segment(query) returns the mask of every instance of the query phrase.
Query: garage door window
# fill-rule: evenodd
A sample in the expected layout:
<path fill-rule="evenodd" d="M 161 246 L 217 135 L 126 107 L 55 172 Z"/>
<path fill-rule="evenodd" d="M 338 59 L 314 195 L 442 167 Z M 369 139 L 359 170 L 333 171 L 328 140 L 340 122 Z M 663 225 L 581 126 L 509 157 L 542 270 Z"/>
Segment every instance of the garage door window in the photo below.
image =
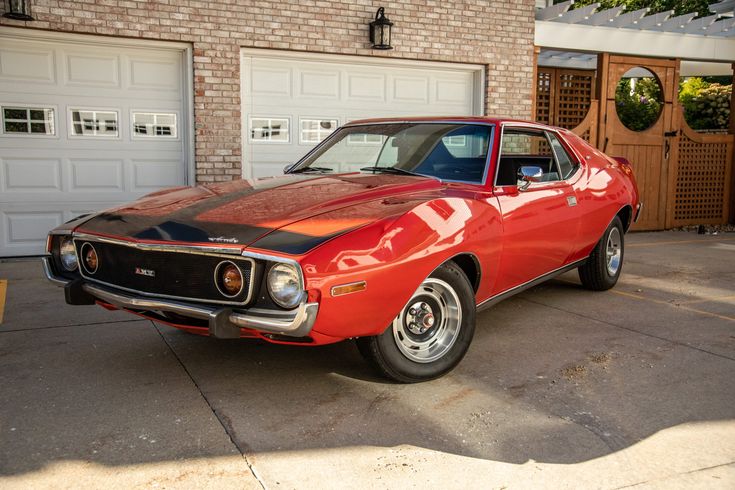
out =
<path fill-rule="evenodd" d="M 176 113 L 171 113 L 137 112 L 132 112 L 132 133 L 135 138 L 164 138 L 173 139 L 177 138 Z"/>
<path fill-rule="evenodd" d="M 290 142 L 289 127 L 289 118 L 250 117 L 249 121 L 250 137 L 251 141 L 261 143 L 286 143 Z"/>
<path fill-rule="evenodd" d="M 119 133 L 118 128 L 118 113 L 115 111 L 103 111 L 80 109 L 70 109 L 71 129 L 71 135 L 76 136 L 113 137 L 118 137 Z"/>
<path fill-rule="evenodd" d="M 42 107 L 2 106 L 3 122 L 3 132 L 7 134 L 16 135 L 20 134 L 37 135 L 55 135 L 54 114 L 54 109 Z"/>
<path fill-rule="evenodd" d="M 335 131 L 339 124 L 338 119 L 316 119 L 302 118 L 300 121 L 300 144 L 315 144 L 321 142 L 328 136 Z"/>

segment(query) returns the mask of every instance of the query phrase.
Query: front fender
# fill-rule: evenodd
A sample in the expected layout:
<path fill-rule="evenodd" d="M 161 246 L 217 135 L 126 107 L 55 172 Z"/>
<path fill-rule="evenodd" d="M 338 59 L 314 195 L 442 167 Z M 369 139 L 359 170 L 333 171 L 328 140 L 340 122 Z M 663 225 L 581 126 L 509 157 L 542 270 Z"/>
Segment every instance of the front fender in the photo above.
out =
<path fill-rule="evenodd" d="M 477 294 L 481 298 L 494 280 L 495 268 L 485 266 L 496 262 L 500 251 L 500 241 L 492 238 L 500 236 L 500 220 L 495 198 L 481 200 L 447 197 L 421 203 L 399 216 L 384 218 L 325 243 L 300 261 L 304 271 L 307 289 L 317 289 L 321 294 L 320 308 L 314 331 L 334 337 L 346 338 L 379 334 L 383 332 L 421 283 L 436 268 L 454 256 L 464 253 L 473 254 L 481 265 L 483 279 Z M 331 295 L 331 287 L 366 280 L 367 288 L 363 291 L 335 297 Z"/>

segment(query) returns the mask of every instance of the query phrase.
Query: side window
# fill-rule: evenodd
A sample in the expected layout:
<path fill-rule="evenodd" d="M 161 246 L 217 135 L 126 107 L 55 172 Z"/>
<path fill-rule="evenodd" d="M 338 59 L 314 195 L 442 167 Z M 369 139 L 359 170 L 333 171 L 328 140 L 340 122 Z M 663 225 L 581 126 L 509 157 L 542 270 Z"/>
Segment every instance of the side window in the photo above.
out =
<path fill-rule="evenodd" d="M 55 135 L 54 116 L 54 108 L 36 107 L 10 106 L 2 106 L 3 134 L 16 135 L 20 134 L 27 135 Z"/>
<path fill-rule="evenodd" d="M 162 113 L 142 112 L 132 111 L 132 131 L 131 133 L 134 138 L 177 138 L 176 113 Z"/>
<path fill-rule="evenodd" d="M 338 119 L 322 119 L 300 118 L 300 138 L 299 142 L 302 144 L 315 144 L 320 142 L 336 130 L 339 125 Z"/>
<path fill-rule="evenodd" d="M 556 135 L 552 133 L 547 133 L 552 149 L 557 161 L 561 174 L 561 178 L 564 179 L 568 178 L 573 172 L 576 165 L 572 160 L 566 150 L 558 139 Z"/>
<path fill-rule="evenodd" d="M 524 128 L 505 128 L 503 132 L 501 151 L 497 173 L 496 182 L 497 186 L 510 185 L 517 185 L 517 177 L 519 169 L 524 166 L 530 166 L 541 167 L 543 174 L 541 181 L 546 182 L 560 180 L 558 169 L 548 140 L 544 131 Z"/>
<path fill-rule="evenodd" d="M 249 121 L 250 141 L 258 143 L 286 143 L 290 142 L 290 130 L 289 126 L 290 118 L 266 117 L 260 117 L 250 116 Z"/>
<path fill-rule="evenodd" d="M 78 109 L 70 108 L 69 110 L 71 123 L 70 128 L 72 136 L 84 136 L 119 137 L 118 124 L 118 113 L 115 111 Z"/>

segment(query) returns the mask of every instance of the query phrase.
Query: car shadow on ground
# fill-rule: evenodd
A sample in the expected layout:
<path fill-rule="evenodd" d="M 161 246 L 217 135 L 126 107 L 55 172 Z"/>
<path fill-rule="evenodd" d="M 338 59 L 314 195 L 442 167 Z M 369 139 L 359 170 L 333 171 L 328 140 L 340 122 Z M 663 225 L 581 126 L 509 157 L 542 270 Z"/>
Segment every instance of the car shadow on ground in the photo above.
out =
<path fill-rule="evenodd" d="M 721 393 L 732 361 L 665 338 L 665 331 L 659 337 L 618 327 L 615 322 L 571 314 L 562 306 L 547 306 L 559 298 L 574 306 L 575 300 L 598 301 L 622 309 L 625 298 L 586 291 L 568 281 L 552 281 L 479 315 L 476 336 L 469 353 L 456 370 L 442 379 L 414 385 L 393 384 L 379 377 L 363 362 L 352 342 L 311 348 L 271 345 L 246 341 L 231 343 L 196 338 L 168 330 L 164 335 L 218 413 L 225 414 L 230 435 L 252 451 L 295 451 L 314 448 L 360 445 L 391 446 L 406 444 L 467 456 L 517 463 L 533 460 L 554 463 L 574 463 L 602 456 L 631 445 L 662 429 L 686 422 L 725 419 L 733 417 L 732 398 Z M 665 326 L 666 318 L 658 318 L 651 324 Z"/>
<path fill-rule="evenodd" d="M 475 339 L 466 358 L 452 373 L 438 380 L 414 385 L 393 384 L 377 376 L 362 360 L 352 342 L 319 347 L 284 346 L 249 340 L 225 341 L 191 335 L 146 321 L 45 330 L 43 337 L 34 332 L 9 332 L 0 337 L 0 379 L 6 388 L 0 397 L 3 443 L 0 452 L 0 474 L 15 474 L 35 470 L 52 461 L 76 459 L 115 465 L 231 455 L 359 446 L 389 447 L 408 445 L 459 455 L 518 464 L 530 461 L 572 464 L 619 451 L 663 429 L 688 422 L 734 418 L 731 384 L 732 355 L 716 354 L 681 337 L 688 325 L 707 331 L 714 340 L 730 327 L 726 323 L 668 312 L 665 306 L 640 305 L 623 296 L 585 291 L 571 282 L 551 281 L 480 314 Z"/>

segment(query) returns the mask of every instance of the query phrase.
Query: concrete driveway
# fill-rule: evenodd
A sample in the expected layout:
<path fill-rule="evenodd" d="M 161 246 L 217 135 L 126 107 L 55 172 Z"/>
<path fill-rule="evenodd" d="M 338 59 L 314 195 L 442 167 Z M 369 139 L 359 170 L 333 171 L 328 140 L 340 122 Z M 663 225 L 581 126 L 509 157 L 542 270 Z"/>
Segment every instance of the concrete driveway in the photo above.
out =
<path fill-rule="evenodd" d="M 581 289 L 574 272 L 515 297 L 479 315 L 476 337 L 467 357 L 455 371 L 440 380 L 416 385 L 395 385 L 377 377 L 365 366 L 352 342 L 317 348 L 275 346 L 251 341 L 224 341 L 194 336 L 99 307 L 65 306 L 62 291 L 44 281 L 38 258 L 0 262 L 0 300 L 6 298 L 0 326 L 0 488 L 66 487 L 337 488 L 534 488 L 735 488 L 735 234 L 711 235 L 667 232 L 629 234 L 622 280 L 614 290 L 598 294 Z"/>

